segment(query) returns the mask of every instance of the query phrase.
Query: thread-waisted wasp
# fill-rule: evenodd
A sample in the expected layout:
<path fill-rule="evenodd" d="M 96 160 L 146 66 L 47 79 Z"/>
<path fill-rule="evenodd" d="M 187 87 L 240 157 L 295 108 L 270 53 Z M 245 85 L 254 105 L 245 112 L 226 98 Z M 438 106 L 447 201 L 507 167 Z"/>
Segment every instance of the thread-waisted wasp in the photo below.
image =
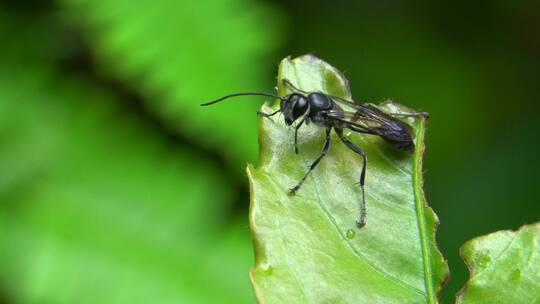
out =
<path fill-rule="evenodd" d="M 247 92 L 234 93 L 203 104 L 202 106 L 211 105 L 232 97 L 252 95 L 272 97 L 280 100 L 280 106 L 275 112 L 269 113 L 257 112 L 262 116 L 268 118 L 282 112 L 286 125 L 290 126 L 296 121 L 294 137 L 294 151 L 298 154 L 297 136 L 299 128 L 304 124 L 313 123 L 318 126 L 325 128 L 326 134 L 325 141 L 321 153 L 311 164 L 308 170 L 297 184 L 288 190 L 290 195 L 294 195 L 300 188 L 310 173 L 327 153 L 330 146 L 330 137 L 332 129 L 344 144 L 351 150 L 361 156 L 363 160 L 359 182 L 361 189 L 360 216 L 357 225 L 360 229 L 365 225 L 366 209 L 364 186 L 367 163 L 367 156 L 361 148 L 350 141 L 343 133 L 344 129 L 349 129 L 355 132 L 379 136 L 388 143 L 398 150 L 410 153 L 415 151 L 413 127 L 396 117 L 405 117 L 428 116 L 427 112 L 399 113 L 388 113 L 369 103 L 359 104 L 353 101 L 319 92 L 309 92 L 299 89 L 287 79 L 283 79 L 283 84 L 289 87 L 293 92 L 282 97 L 271 93 Z"/>

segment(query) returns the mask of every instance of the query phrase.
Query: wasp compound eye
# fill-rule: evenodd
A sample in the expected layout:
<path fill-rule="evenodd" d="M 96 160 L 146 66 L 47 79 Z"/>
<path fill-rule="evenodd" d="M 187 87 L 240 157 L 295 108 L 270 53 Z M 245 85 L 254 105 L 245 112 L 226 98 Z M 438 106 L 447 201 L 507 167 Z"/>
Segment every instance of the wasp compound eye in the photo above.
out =
<path fill-rule="evenodd" d="M 294 120 L 301 116 L 307 111 L 308 105 L 308 101 L 305 97 L 301 96 L 300 95 L 297 99 L 297 101 L 293 104 L 292 115 Z"/>
<path fill-rule="evenodd" d="M 286 125 L 291 125 L 296 119 L 305 113 L 308 107 L 308 103 L 307 98 L 299 94 L 294 93 L 286 96 L 282 101 L 280 105 L 280 109 L 283 114 Z"/>

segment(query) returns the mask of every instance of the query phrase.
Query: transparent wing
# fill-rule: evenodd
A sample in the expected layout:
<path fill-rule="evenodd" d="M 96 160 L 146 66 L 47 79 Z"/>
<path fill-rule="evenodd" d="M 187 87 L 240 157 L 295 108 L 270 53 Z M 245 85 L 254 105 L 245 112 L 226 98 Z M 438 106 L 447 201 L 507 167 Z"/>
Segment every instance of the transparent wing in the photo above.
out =
<path fill-rule="evenodd" d="M 409 141 L 413 139 L 414 135 L 412 127 L 406 123 L 381 110 L 375 106 L 370 104 L 358 104 L 352 101 L 333 96 L 329 96 L 343 109 L 343 113 L 329 113 L 329 118 L 340 122 L 354 131 L 378 135 L 390 140 L 399 141 Z"/>

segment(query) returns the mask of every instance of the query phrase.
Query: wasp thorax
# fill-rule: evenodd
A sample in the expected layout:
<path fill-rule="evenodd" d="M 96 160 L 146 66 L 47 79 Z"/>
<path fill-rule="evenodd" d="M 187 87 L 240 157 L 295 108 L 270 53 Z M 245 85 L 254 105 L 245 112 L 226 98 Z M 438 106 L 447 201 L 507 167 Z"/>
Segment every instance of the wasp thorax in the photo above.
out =
<path fill-rule="evenodd" d="M 329 110 L 332 106 L 332 102 L 329 97 L 325 94 L 314 92 L 316 93 L 310 93 L 308 96 L 310 104 L 312 108 L 312 110 L 316 111 L 323 110 Z"/>
<path fill-rule="evenodd" d="M 306 97 L 300 94 L 293 93 L 285 97 L 282 101 L 280 105 L 280 109 L 284 117 L 285 121 L 287 125 L 291 125 L 294 121 L 305 114 L 308 108 L 308 101 Z"/>

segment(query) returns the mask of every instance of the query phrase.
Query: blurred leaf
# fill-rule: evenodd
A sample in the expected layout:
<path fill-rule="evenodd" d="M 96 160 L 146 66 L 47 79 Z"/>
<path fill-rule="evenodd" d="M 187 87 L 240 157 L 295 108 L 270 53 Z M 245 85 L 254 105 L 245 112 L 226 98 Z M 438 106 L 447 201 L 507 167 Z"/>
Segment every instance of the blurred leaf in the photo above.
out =
<path fill-rule="evenodd" d="M 246 270 L 251 262 L 248 230 L 239 222 L 231 226 L 224 226 L 225 209 L 232 199 L 228 181 L 212 163 L 167 138 L 117 97 L 86 78 L 60 72 L 40 55 L 44 47 L 37 41 L 57 34 L 49 31 L 48 23 L 30 19 L 21 19 L 0 12 L 0 38 L 11 42 L 0 49 L 0 169 L 0 231 L 0 286 L 5 296 L 16 303 L 247 303 L 253 300 Z"/>
<path fill-rule="evenodd" d="M 265 68 L 273 68 L 262 63 L 263 59 L 276 44 L 278 17 L 275 10 L 258 2 L 247 0 L 221 0 L 199 1 L 151 0 L 133 1 L 119 0 L 101 1 L 79 0 L 61 0 L 73 21 L 83 26 L 89 41 L 103 69 L 128 85 L 130 89 L 144 96 L 150 108 L 159 114 L 170 126 L 215 149 L 225 147 L 222 152 L 234 163 L 234 168 L 242 168 L 247 159 L 255 161 L 257 152 L 256 137 L 256 119 L 257 99 L 226 103 L 215 108 L 201 108 L 200 104 L 232 92 L 260 90 L 263 80 L 269 80 Z"/>
<path fill-rule="evenodd" d="M 250 271 L 258 300 L 263 303 L 354 303 L 358 302 L 383 303 L 437 303 L 437 293 L 448 272 L 444 259 L 435 246 L 434 234 L 438 219 L 426 203 L 422 189 L 422 161 L 425 120 L 409 121 L 416 130 L 418 148 L 413 156 L 395 151 L 377 137 L 352 134 L 351 140 L 361 146 L 369 157 L 366 184 L 366 197 L 368 212 L 367 225 L 359 231 L 355 226 L 359 211 L 360 188 L 354 185 L 360 175 L 361 159 L 349 150 L 333 135 L 330 151 L 310 176 L 304 185 L 294 197 L 288 196 L 286 191 L 301 178 L 310 162 L 320 153 L 324 133 L 320 128 L 312 126 L 301 129 L 299 138 L 300 155 L 294 155 L 292 144 L 293 132 L 279 117 L 273 119 L 261 119 L 260 139 L 261 149 L 258 168 L 251 166 L 247 170 L 252 184 L 251 227 L 255 238 L 256 266 Z M 334 68 L 312 56 L 303 56 L 293 60 L 285 59 L 281 64 L 278 83 L 285 77 L 305 90 L 319 90 L 344 97 L 350 97 L 346 79 Z M 402 111 L 407 109 L 391 104 L 385 104 L 388 111 Z M 285 94 L 285 88 L 280 86 L 280 93 Z M 270 111 L 270 107 L 264 107 L 263 111 Z"/>
<path fill-rule="evenodd" d="M 493 233 L 473 239 L 464 244 L 460 253 L 470 271 L 470 278 L 466 285 L 457 295 L 457 303 L 540 303 L 540 222 L 534 224 L 522 226 L 518 231 L 512 231 L 506 230 Z"/>

